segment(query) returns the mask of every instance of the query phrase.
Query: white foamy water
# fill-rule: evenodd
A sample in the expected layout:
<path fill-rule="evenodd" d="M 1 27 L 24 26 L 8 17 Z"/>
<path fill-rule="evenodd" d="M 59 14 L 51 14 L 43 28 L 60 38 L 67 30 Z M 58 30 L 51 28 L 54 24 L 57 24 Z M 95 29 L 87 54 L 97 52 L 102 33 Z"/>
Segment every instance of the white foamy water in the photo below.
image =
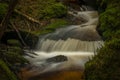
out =
<path fill-rule="evenodd" d="M 63 51 L 61 52 L 66 51 L 80 51 L 93 52 L 97 52 L 95 51 L 103 45 L 103 41 L 83 41 L 76 39 L 72 39 L 70 38 L 66 40 L 60 40 L 54 41 L 56 40 L 50 40 L 48 39 L 42 42 L 42 44 L 39 50 L 40 51 L 45 51 L 49 52 L 56 51 Z"/>
<path fill-rule="evenodd" d="M 94 54 L 93 52 L 52 52 L 48 53 L 39 51 L 34 52 L 38 55 L 37 56 L 32 54 L 30 55 L 33 56 L 34 56 L 34 58 L 28 57 L 30 56 L 25 56 L 30 62 L 31 64 L 32 62 L 32 66 L 34 66 L 32 70 L 30 71 L 36 71 L 37 73 L 41 73 L 51 71 L 66 69 L 74 68 L 77 67 L 77 68 L 79 67 L 80 69 L 84 69 L 84 66 L 85 62 L 89 60 Z M 52 62 L 46 62 L 46 58 L 47 59 L 58 55 L 62 55 L 66 56 L 68 60 L 63 62 L 56 63 Z M 37 72 L 38 71 L 40 72 Z"/>

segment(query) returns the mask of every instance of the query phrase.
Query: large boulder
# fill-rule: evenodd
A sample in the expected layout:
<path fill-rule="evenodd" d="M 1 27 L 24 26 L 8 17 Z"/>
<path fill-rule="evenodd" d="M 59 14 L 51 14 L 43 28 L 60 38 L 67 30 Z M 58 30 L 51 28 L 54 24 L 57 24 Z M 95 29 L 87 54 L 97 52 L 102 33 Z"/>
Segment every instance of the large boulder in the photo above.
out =
<path fill-rule="evenodd" d="M 49 58 L 45 61 L 50 62 L 56 63 L 59 62 L 63 62 L 68 60 L 66 56 L 62 55 L 58 55 L 51 58 Z"/>

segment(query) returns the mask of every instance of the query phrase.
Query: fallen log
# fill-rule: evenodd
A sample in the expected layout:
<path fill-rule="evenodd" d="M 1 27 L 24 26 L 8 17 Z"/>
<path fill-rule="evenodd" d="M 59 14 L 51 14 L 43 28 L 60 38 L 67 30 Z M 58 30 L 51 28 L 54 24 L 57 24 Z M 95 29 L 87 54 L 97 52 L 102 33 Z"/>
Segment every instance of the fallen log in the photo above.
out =
<path fill-rule="evenodd" d="M 37 20 L 21 12 L 16 9 L 15 8 L 15 12 L 20 15 L 24 17 L 30 21 L 38 24 L 41 25 L 40 21 Z"/>

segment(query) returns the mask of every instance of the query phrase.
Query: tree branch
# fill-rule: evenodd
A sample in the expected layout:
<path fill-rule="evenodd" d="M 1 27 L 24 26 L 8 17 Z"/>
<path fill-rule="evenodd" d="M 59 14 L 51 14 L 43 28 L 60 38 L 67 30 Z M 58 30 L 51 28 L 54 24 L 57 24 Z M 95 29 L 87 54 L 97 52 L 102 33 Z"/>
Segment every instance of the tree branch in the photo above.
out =
<path fill-rule="evenodd" d="M 15 9 L 15 12 L 20 15 L 24 17 L 30 21 L 31 21 L 40 25 L 41 25 L 40 21 L 37 20 L 21 12 Z"/>
<path fill-rule="evenodd" d="M 16 27 L 12 22 L 10 22 L 14 30 L 17 32 L 18 36 L 20 39 L 24 46 L 27 46 L 22 37 L 19 31 Z"/>
<path fill-rule="evenodd" d="M 11 0 L 9 6 L 6 16 L 4 17 L 0 25 L 0 41 L 6 29 L 9 22 L 10 16 L 11 16 L 13 11 L 14 11 L 14 9 L 18 2 L 18 0 Z"/>

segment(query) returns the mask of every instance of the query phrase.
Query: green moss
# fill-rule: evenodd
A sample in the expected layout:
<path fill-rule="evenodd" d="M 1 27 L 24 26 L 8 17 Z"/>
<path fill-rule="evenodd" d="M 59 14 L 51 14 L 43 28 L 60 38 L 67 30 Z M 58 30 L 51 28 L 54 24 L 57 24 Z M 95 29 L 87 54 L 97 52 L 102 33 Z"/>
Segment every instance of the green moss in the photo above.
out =
<path fill-rule="evenodd" d="M 41 35 L 42 35 L 53 32 L 58 28 L 64 27 L 69 24 L 68 23 L 66 20 L 62 19 L 53 19 L 53 21 L 51 21 L 51 23 L 46 26 L 44 26 L 42 30 L 34 31 L 32 33 L 38 36 Z"/>
<path fill-rule="evenodd" d="M 120 6 L 120 1 L 118 0 L 101 0 L 104 1 L 102 2 L 107 4 L 107 8 L 106 6 L 105 12 L 101 13 L 100 16 L 100 21 L 99 30 L 102 35 L 103 39 L 104 37 L 105 42 L 105 46 L 103 47 L 99 50 L 98 49 L 98 54 L 96 55 L 90 60 L 85 64 L 85 76 L 86 80 L 120 80 L 120 67 L 119 69 L 120 65 L 119 66 L 120 62 L 120 57 L 119 59 L 120 55 L 120 35 L 119 37 L 120 33 L 120 12 L 119 8 L 120 10 L 119 4 Z"/>
<path fill-rule="evenodd" d="M 119 66 L 120 62 L 119 63 L 120 59 L 119 57 L 120 57 L 119 51 L 120 53 L 120 39 L 113 39 L 115 40 L 111 40 L 111 41 L 106 43 L 104 47 L 100 49 L 97 55 L 85 65 L 86 67 L 85 74 L 86 72 L 86 80 L 118 80 L 120 79 L 119 74 L 120 76 L 120 70 Z"/>
<path fill-rule="evenodd" d="M 120 24 L 120 17 L 119 19 L 120 13 L 120 9 L 119 11 L 120 7 L 114 7 L 112 8 L 108 8 L 105 12 L 100 15 L 100 24 L 101 22 L 99 29 L 102 33 L 103 38 L 107 39 L 108 40 L 112 40 L 110 39 L 115 38 L 116 31 L 120 30 L 120 26 L 119 28 Z"/>
<path fill-rule="evenodd" d="M 54 32 L 52 30 L 48 30 L 44 29 L 45 30 L 33 31 L 33 33 L 39 36 L 40 35 L 48 34 L 49 33 Z"/>
<path fill-rule="evenodd" d="M 13 72 L 11 72 L 11 71 L 7 66 L 5 63 L 5 62 L 0 59 L 0 80 L 17 80 L 17 79 Z"/>
<path fill-rule="evenodd" d="M 63 27 L 69 23 L 65 20 L 59 19 L 54 21 L 53 22 L 45 27 L 45 29 L 49 30 L 47 29 L 51 30 L 54 30 L 58 28 Z"/>
<path fill-rule="evenodd" d="M 59 18 L 65 16 L 67 13 L 67 9 L 63 4 L 59 3 L 55 3 L 55 4 L 50 5 L 52 6 L 47 6 L 42 12 L 42 18 L 48 19 L 51 18 Z"/>
<path fill-rule="evenodd" d="M 27 0 L 21 0 L 20 5 L 17 6 L 17 9 L 24 13 L 28 14 L 34 18 L 39 20 L 40 19 L 48 19 L 53 18 L 64 17 L 62 16 L 66 15 L 67 11 L 66 7 L 62 4 L 55 1 L 57 0 L 37 0 L 33 1 Z"/>

